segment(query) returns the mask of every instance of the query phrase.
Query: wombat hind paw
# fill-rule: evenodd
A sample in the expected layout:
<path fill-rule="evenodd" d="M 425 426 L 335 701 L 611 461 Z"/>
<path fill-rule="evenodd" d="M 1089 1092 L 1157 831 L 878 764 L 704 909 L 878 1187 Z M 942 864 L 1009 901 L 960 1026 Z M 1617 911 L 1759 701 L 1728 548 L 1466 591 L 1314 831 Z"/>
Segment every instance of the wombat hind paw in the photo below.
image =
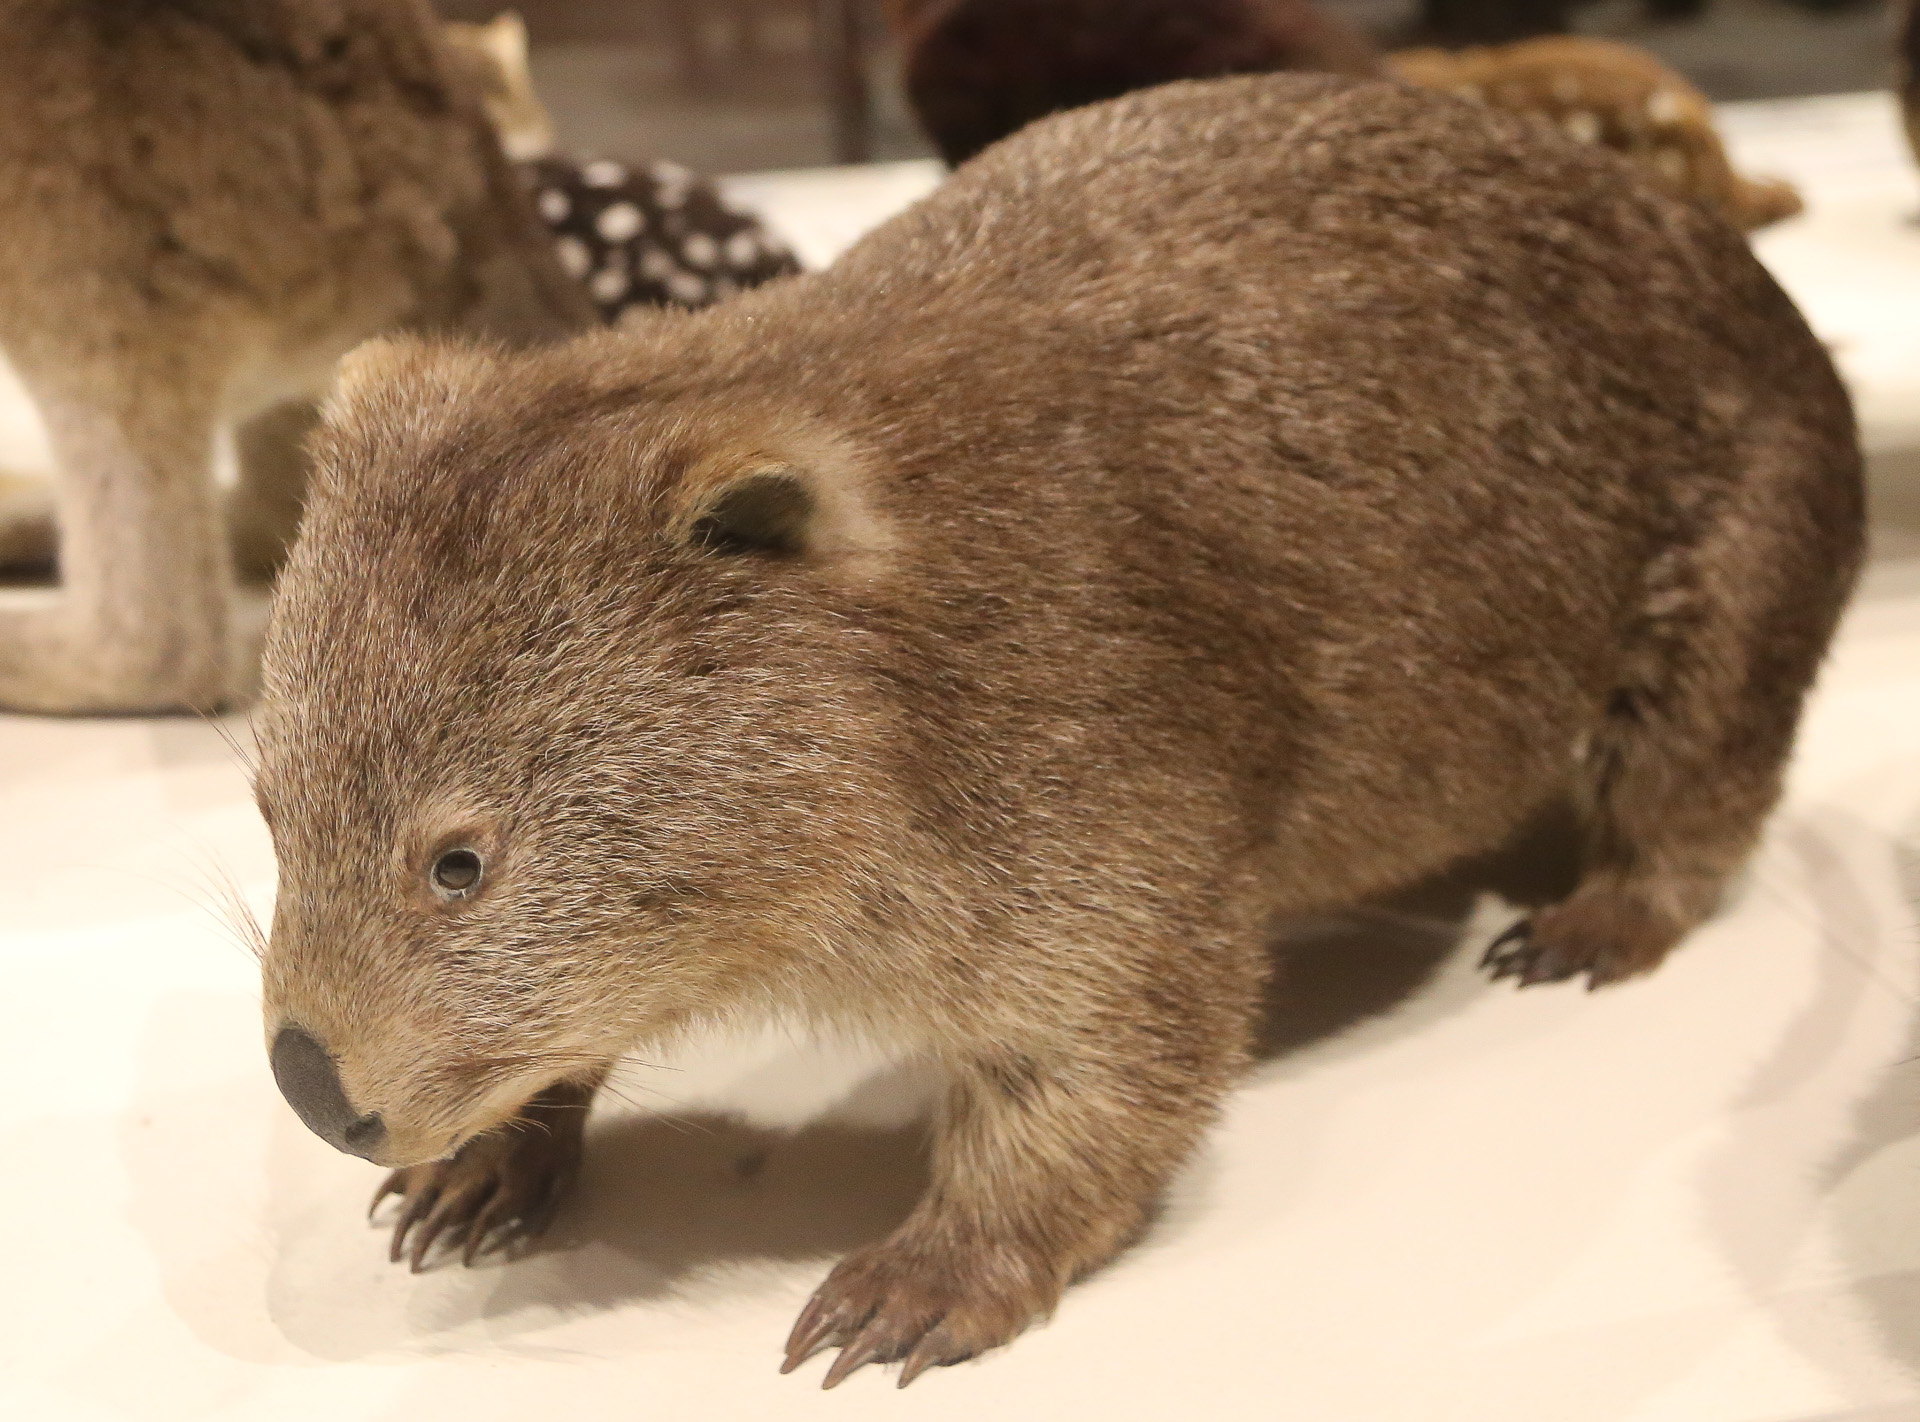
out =
<path fill-rule="evenodd" d="M 1481 963 L 1495 981 L 1515 977 L 1521 987 L 1565 981 L 1586 972 L 1590 988 L 1597 988 L 1656 968 L 1686 930 L 1626 893 L 1578 893 L 1568 901 L 1542 909 L 1506 929 L 1488 946 Z"/>
<path fill-rule="evenodd" d="M 435 1243 L 444 1237 L 449 1250 L 459 1250 L 464 1264 L 471 1265 L 484 1254 L 503 1251 L 544 1234 L 577 1171 L 577 1158 L 542 1132 L 511 1129 L 470 1141 L 451 1159 L 394 1171 L 380 1187 L 369 1206 L 369 1218 L 388 1195 L 402 1196 L 402 1206 L 393 1226 L 390 1259 L 397 1263 L 405 1256 L 413 1273 L 421 1272 Z"/>
<path fill-rule="evenodd" d="M 1562 981 L 1575 975 L 1588 965 L 1566 961 L 1566 955 L 1535 941 L 1532 918 L 1523 918 L 1501 933 L 1489 946 L 1481 961 L 1482 968 L 1489 970 L 1494 982 L 1509 977 L 1517 978 L 1522 987 L 1545 982 Z"/>
<path fill-rule="evenodd" d="M 905 1360 L 897 1385 L 904 1388 L 929 1367 L 951 1365 L 1010 1341 L 1052 1305 L 1018 1290 L 995 1291 L 982 1285 L 983 1271 L 966 1260 L 935 1261 L 883 1244 L 855 1253 L 836 1267 L 803 1310 L 789 1338 L 781 1373 L 789 1373 L 824 1347 L 841 1347 L 822 1384 L 831 1389 L 866 1363 Z"/>

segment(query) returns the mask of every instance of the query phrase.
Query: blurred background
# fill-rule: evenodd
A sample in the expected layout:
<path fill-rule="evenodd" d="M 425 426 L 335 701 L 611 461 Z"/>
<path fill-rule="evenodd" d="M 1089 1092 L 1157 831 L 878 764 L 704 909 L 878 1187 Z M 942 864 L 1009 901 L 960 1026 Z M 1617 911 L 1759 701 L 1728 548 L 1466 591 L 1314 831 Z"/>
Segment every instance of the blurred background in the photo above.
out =
<path fill-rule="evenodd" d="M 446 18 L 484 22 L 508 7 L 523 15 L 531 38 L 531 81 L 555 120 L 561 149 L 575 154 L 672 159 L 708 173 L 727 173 L 928 156 L 933 152 L 902 100 L 897 53 L 879 0 L 437 0 Z M 1321 7 L 1356 20 L 1391 49 L 1405 44 L 1490 42 L 1561 31 L 1627 40 L 1664 58 L 1717 101 L 1883 89 L 1893 80 L 1892 17 L 1884 0 L 1596 0 L 1320 0 Z"/>

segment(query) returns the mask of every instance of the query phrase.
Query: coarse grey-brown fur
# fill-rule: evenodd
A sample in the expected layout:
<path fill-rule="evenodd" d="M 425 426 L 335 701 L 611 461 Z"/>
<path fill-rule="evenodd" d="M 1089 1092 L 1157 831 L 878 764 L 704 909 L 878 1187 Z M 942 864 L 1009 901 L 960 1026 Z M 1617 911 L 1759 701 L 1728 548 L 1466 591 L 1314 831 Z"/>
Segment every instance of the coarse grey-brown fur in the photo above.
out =
<path fill-rule="evenodd" d="M 271 564 L 297 520 L 304 467 L 297 448 L 337 357 L 369 336 L 398 327 L 486 332 L 516 341 L 564 334 L 592 321 L 582 296 L 563 275 L 482 114 L 479 95 L 462 88 L 425 0 L 0 0 L 0 91 L 8 103 L 0 146 L 0 343 L 43 413 L 58 465 L 59 602 L 0 614 L 0 708 L 60 712 L 173 710 L 217 705 L 252 681 L 252 653 L 231 621 L 227 520 L 213 474 L 216 433 L 239 426 L 243 477 L 231 519 L 243 561 Z M 0 547 L 30 558 L 43 544 L 50 511 L 12 503 Z"/>
<path fill-rule="evenodd" d="M 1247 1058 L 1269 917 L 1344 903 L 1494 845 L 1569 786 L 1583 801 L 1588 848 L 1580 884 L 1496 959 L 1524 981 L 1645 972 L 1712 910 L 1774 801 L 1799 712 L 1861 558 L 1863 492 L 1850 410 L 1827 355 L 1730 225 L 1657 189 L 1620 159 L 1466 103 L 1389 84 L 1288 76 L 1172 86 L 1046 121 L 989 152 L 825 272 L 775 284 L 715 309 L 533 353 L 385 342 L 355 358 L 319 438 L 319 486 L 269 631 L 259 787 L 282 872 L 265 978 L 267 1020 L 325 1042 L 351 1110 L 380 1116 L 417 1263 L 438 1234 L 473 1248 L 573 1168 L 583 1107 L 609 1062 L 708 1020 L 780 1015 L 917 1052 L 949 1072 L 926 1198 L 894 1236 L 841 1262 L 796 1326 L 788 1363 L 841 1343 L 830 1383 L 865 1361 L 906 1357 L 903 1378 L 1009 1340 L 1136 1233 Z M 485 878 L 458 898 L 433 887 L 436 857 L 453 846 L 481 855 Z"/>

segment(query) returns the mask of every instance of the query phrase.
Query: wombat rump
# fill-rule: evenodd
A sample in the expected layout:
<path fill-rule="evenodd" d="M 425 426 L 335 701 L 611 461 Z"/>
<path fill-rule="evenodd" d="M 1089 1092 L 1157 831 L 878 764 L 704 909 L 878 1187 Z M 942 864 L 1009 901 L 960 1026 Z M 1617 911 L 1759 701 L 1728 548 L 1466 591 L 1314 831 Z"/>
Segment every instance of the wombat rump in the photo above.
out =
<path fill-rule="evenodd" d="M 823 273 L 776 282 L 716 307 L 532 352 L 381 342 L 353 357 L 317 441 L 317 487 L 269 629 L 258 791 L 282 872 L 264 979 L 271 1061 L 287 1099 L 320 1136 L 397 1171 L 396 1259 L 448 1241 L 468 1254 L 541 1227 L 578 1165 L 584 1108 L 612 1061 L 719 1021 L 781 1019 L 939 1064 L 946 1073 L 926 1196 L 894 1235 L 841 1261 L 796 1324 L 786 1366 L 840 1344 L 829 1385 L 867 1361 L 905 1359 L 902 1381 L 1010 1340 L 1137 1233 L 1248 1056 L 1271 917 L 1351 902 L 1498 844 L 1547 801 L 1574 794 L 1586 827 L 1578 887 L 1494 946 L 1497 974 L 1606 983 L 1653 968 L 1712 908 L 1775 800 L 1800 709 L 1862 556 L 1862 484 L 1848 403 L 1821 346 L 1725 221 L 1658 190 L 1620 159 L 1450 98 L 1371 81 L 1279 75 L 1167 87 L 1045 121 L 993 149 Z"/>

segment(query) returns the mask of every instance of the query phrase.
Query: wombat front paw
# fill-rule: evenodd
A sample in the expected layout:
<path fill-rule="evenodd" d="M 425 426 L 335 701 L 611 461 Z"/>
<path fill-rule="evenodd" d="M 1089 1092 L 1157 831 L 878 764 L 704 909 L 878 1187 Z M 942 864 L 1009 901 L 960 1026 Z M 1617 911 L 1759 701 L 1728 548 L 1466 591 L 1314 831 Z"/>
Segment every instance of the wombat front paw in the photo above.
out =
<path fill-rule="evenodd" d="M 1590 988 L 1597 988 L 1656 968 L 1683 934 L 1685 929 L 1626 894 L 1576 895 L 1563 904 L 1547 907 L 1509 927 L 1490 944 L 1481 962 L 1495 981 L 1513 976 L 1521 987 L 1567 980 L 1586 972 Z"/>
<path fill-rule="evenodd" d="M 394 1226 L 389 1258 L 395 1263 L 407 1256 L 411 1271 L 419 1273 L 436 1240 L 444 1238 L 449 1250 L 461 1250 L 463 1264 L 471 1265 L 480 1256 L 539 1236 L 548 1228 L 560 1202 L 578 1174 L 580 1153 L 576 1142 L 521 1124 L 468 1141 L 452 1158 L 394 1171 L 377 1191 L 369 1207 L 369 1218 L 389 1194 L 404 1197 Z"/>
<path fill-rule="evenodd" d="M 1005 1265 L 959 1253 L 943 1255 L 883 1243 L 852 1254 L 833 1270 L 802 1312 L 790 1336 L 781 1372 L 790 1372 L 823 1348 L 839 1346 L 842 1350 L 826 1374 L 822 1387 L 831 1388 L 864 1364 L 906 1359 L 897 1384 L 903 1388 L 929 1367 L 957 1363 L 1010 1341 L 1057 1302 L 1058 1289 L 1044 1290 L 1024 1281 L 996 1288 L 995 1276 L 1006 1276 Z"/>

